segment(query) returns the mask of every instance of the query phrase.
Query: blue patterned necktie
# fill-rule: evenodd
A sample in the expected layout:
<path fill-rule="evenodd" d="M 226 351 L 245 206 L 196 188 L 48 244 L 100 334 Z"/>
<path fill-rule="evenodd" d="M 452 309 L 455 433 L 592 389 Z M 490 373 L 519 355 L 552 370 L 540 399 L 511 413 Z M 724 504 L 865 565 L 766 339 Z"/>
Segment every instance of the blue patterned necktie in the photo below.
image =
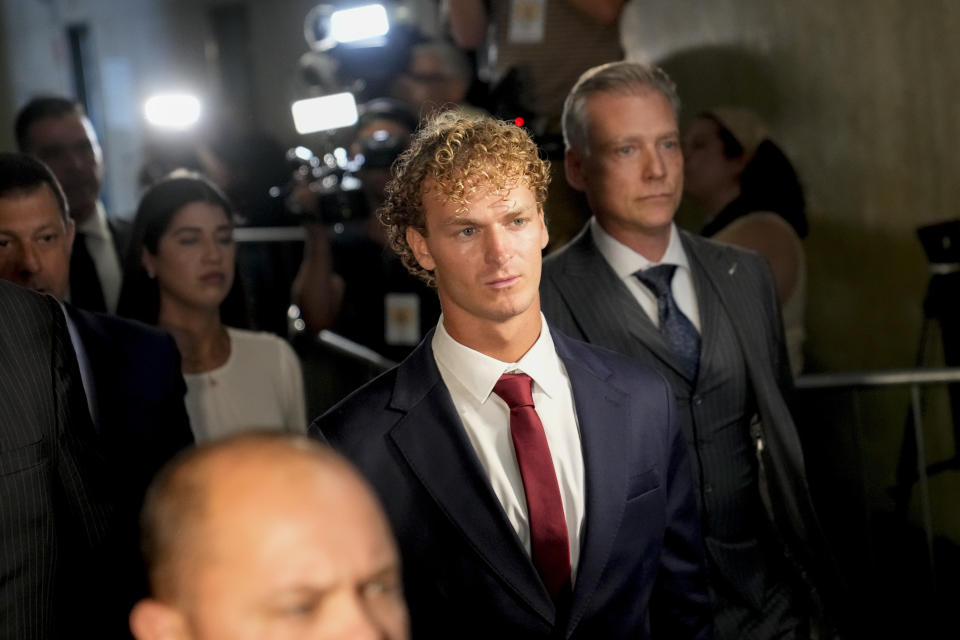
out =
<path fill-rule="evenodd" d="M 658 307 L 659 329 L 668 345 L 679 360 L 684 374 L 690 381 L 695 380 L 698 372 L 701 342 L 699 334 L 692 322 L 681 312 L 672 294 L 671 284 L 677 265 L 671 264 L 664 264 L 637 271 L 634 275 L 656 295 Z"/>

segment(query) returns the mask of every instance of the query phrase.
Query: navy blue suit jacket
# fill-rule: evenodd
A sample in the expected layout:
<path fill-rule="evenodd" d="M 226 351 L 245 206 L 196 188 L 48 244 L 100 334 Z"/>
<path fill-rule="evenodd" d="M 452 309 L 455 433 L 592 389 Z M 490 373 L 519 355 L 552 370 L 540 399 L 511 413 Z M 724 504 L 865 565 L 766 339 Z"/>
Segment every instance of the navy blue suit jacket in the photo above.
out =
<path fill-rule="evenodd" d="M 711 617 L 690 468 L 684 443 L 675 423 L 672 392 L 658 372 L 611 352 L 550 332 L 570 378 L 580 431 L 585 471 L 586 510 L 578 571 L 570 607 L 558 612 L 508 520 L 469 441 L 435 363 L 431 345 L 433 331 L 405 361 L 345 399 L 311 425 L 311 434 L 322 438 L 356 464 L 380 496 L 397 537 L 403 559 L 405 591 L 415 638 L 709 638 Z"/>
<path fill-rule="evenodd" d="M 184 402 L 186 388 L 181 369 L 181 357 L 175 342 L 165 332 L 136 321 L 83 310 L 67 304 L 67 309 L 87 353 L 93 378 L 98 417 L 97 429 L 108 452 L 124 468 L 123 476 L 134 485 L 127 488 L 142 493 L 158 470 L 180 450 L 192 444 L 194 440 Z"/>
<path fill-rule="evenodd" d="M 98 418 L 96 428 L 100 448 L 104 456 L 117 510 L 111 543 L 115 566 L 104 568 L 105 573 L 112 574 L 109 581 L 110 597 L 116 604 L 116 626 L 118 637 L 127 636 L 127 614 L 134 603 L 148 592 L 145 572 L 139 552 L 139 515 L 147 487 L 160 468 L 181 450 L 193 444 L 194 440 L 184 403 L 186 389 L 181 370 L 181 358 L 176 344 L 168 334 L 146 324 L 65 305 L 88 357 Z"/>

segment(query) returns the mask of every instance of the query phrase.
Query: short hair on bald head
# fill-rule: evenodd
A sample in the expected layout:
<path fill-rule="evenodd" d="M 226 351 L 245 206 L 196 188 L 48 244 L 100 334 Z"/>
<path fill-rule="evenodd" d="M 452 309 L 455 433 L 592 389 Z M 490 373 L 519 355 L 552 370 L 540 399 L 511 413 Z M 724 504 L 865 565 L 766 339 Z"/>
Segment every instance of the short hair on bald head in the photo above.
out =
<path fill-rule="evenodd" d="M 190 556 L 191 549 L 187 546 L 199 537 L 197 528 L 202 525 L 207 508 L 210 480 L 207 468 L 215 461 L 229 455 L 255 455 L 264 460 L 285 454 L 301 455 L 314 460 L 319 468 L 341 467 L 350 468 L 349 463 L 329 447 L 303 436 L 270 432 L 250 432 L 199 445 L 182 453 L 164 467 L 151 484 L 147 492 L 141 516 L 141 547 L 153 596 L 162 601 L 173 602 L 179 594 L 178 564 L 192 565 L 197 558 Z"/>

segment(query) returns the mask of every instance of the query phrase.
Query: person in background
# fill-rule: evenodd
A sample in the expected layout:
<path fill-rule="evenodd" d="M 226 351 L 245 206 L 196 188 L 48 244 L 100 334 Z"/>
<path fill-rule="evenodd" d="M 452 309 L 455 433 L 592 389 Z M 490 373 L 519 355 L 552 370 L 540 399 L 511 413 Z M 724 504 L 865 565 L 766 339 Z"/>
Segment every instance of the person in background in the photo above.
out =
<path fill-rule="evenodd" d="M 794 168 L 779 147 L 771 140 L 766 126 L 754 112 L 740 107 L 718 107 L 701 113 L 692 122 L 684 139 L 684 195 L 705 209 L 707 221 L 701 232 L 706 237 L 756 251 L 767 260 L 773 273 L 785 327 L 785 336 L 793 375 L 802 371 L 807 279 L 805 254 L 801 240 L 808 232 L 804 196 Z"/>
<path fill-rule="evenodd" d="M 417 119 L 404 102 L 388 98 L 377 98 L 362 105 L 355 135 L 350 147 L 351 156 L 355 159 L 362 155 L 364 159 L 356 174 L 361 181 L 366 208 L 339 225 L 340 233 L 328 233 L 324 224 L 306 223 L 308 234 L 301 273 L 323 273 L 322 261 L 326 260 L 340 285 L 317 286 L 317 277 L 297 277 L 294 290 L 305 321 L 313 331 L 327 328 L 373 350 L 386 358 L 397 361 L 406 356 L 435 324 L 440 314 L 440 306 L 436 293 L 419 279 L 411 275 L 388 245 L 388 239 L 375 213 L 383 202 L 385 187 L 390 177 L 390 166 L 401 152 L 407 148 L 411 135 L 417 126 Z M 305 210 L 316 209 L 317 203 L 306 198 L 301 206 Z"/>
<path fill-rule="evenodd" d="M 34 156 L 50 167 L 66 195 L 70 214 L 76 224 L 76 239 L 70 261 L 70 281 L 68 299 L 79 308 L 102 312 L 115 312 L 122 282 L 121 262 L 129 235 L 129 223 L 108 216 L 100 199 L 103 176 L 103 155 L 95 130 L 78 102 L 57 96 L 46 96 L 33 99 L 20 110 L 15 120 L 15 137 L 19 150 Z"/>
<path fill-rule="evenodd" d="M 566 93 L 583 71 L 596 64 L 622 59 L 623 55 L 618 25 L 625 0 L 543 0 L 527 2 L 511 2 L 507 0 L 445 0 L 443 9 L 454 41 L 465 50 L 477 50 L 491 80 L 494 95 L 500 95 L 499 105 L 489 105 L 498 116 L 512 118 L 519 115 L 526 118 L 532 130 L 539 135 L 560 133 L 560 118 Z"/>
<path fill-rule="evenodd" d="M 186 405 L 194 435 L 199 442 L 258 427 L 300 432 L 305 429 L 305 408 L 300 364 L 290 345 L 273 334 L 252 332 L 240 328 L 246 325 L 242 294 L 236 278 L 236 262 L 229 202 L 217 188 L 197 174 L 175 172 L 149 189 L 139 203 L 125 265 L 125 280 L 117 312 L 169 331 L 179 347 L 187 390 Z"/>
<path fill-rule="evenodd" d="M 581 73 L 593 66 L 623 58 L 619 24 L 625 0 L 443 0 L 452 39 L 465 50 L 477 50 L 481 77 L 489 79 L 490 90 L 487 102 L 481 105 L 495 115 L 510 120 L 521 117 L 552 166 L 548 216 L 551 237 L 546 253 L 566 244 L 586 221 L 582 195 L 568 185 L 563 176 L 563 147 L 561 121 L 564 98 Z"/>
<path fill-rule="evenodd" d="M 135 605 L 129 621 L 137 640 L 261 640 L 266 639 L 405 640 L 409 637 L 407 612 L 403 598 L 400 561 L 386 518 L 368 486 L 341 456 L 304 438 L 274 434 L 244 434 L 197 448 L 168 467 L 152 486 L 143 513 L 143 547 L 149 569 L 152 596 Z"/>
<path fill-rule="evenodd" d="M 473 70 L 465 53 L 450 42 L 442 40 L 428 40 L 413 45 L 410 52 L 407 67 L 396 79 L 392 85 L 390 92 L 392 96 L 406 103 L 419 118 L 424 118 L 438 111 L 453 108 L 459 108 L 478 114 L 481 110 L 463 103 L 473 80 Z"/>

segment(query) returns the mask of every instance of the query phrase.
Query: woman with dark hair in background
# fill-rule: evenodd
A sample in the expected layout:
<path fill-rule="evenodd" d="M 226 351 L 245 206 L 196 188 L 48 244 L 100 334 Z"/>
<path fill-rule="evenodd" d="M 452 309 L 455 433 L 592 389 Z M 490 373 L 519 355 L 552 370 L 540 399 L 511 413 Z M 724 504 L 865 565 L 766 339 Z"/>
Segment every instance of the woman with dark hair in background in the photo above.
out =
<path fill-rule="evenodd" d="M 684 193 L 706 210 L 707 222 L 700 233 L 715 240 L 754 250 L 764 256 L 770 264 L 782 310 L 791 368 L 796 376 L 803 367 L 804 317 L 806 298 L 806 268 L 804 251 L 801 240 L 808 232 L 802 188 L 791 164 L 779 147 L 769 137 L 766 127 L 756 115 L 746 109 L 722 107 L 703 112 L 692 122 L 684 140 L 685 179 Z"/>
<path fill-rule="evenodd" d="M 216 187 L 197 174 L 176 171 L 147 190 L 137 210 L 124 267 L 124 280 L 117 313 L 169 330 L 180 349 L 187 388 L 186 405 L 196 440 L 201 442 L 256 427 L 303 432 L 306 426 L 303 386 L 299 362 L 290 345 L 274 335 L 239 329 L 248 325 L 242 295 L 236 275 L 236 256 L 230 203 Z"/>

